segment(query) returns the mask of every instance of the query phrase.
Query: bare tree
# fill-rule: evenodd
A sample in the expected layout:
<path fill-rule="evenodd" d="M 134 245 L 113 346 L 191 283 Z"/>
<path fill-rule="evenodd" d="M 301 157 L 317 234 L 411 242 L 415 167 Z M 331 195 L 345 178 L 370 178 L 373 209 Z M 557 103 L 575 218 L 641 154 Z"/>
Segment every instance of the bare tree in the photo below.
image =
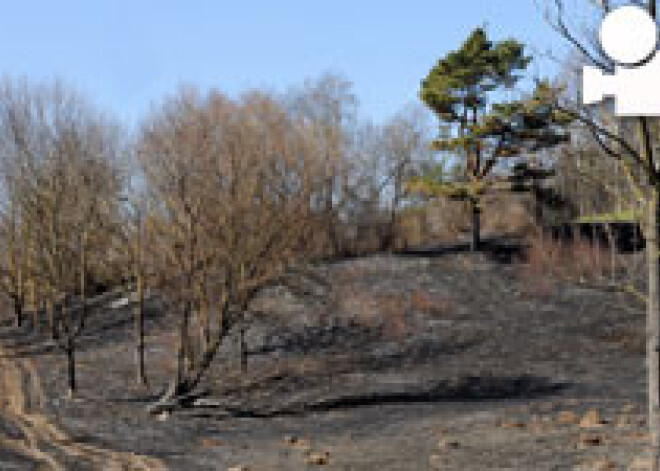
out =
<path fill-rule="evenodd" d="M 82 334 L 89 307 L 87 301 L 90 280 L 105 268 L 105 226 L 113 210 L 114 201 L 121 190 L 122 180 L 115 164 L 118 149 L 116 128 L 90 108 L 81 97 L 57 83 L 50 86 L 32 86 L 25 82 L 15 83 L 6 80 L 2 85 L 1 129 L 5 160 L 5 176 L 12 181 L 11 198 L 21 215 L 20 223 L 29 230 L 30 251 L 29 277 L 43 286 L 48 298 L 52 338 L 66 355 L 69 393 L 74 394 L 76 387 L 75 360 L 76 340 Z"/>
<path fill-rule="evenodd" d="M 176 96 L 168 100 L 144 127 L 139 148 L 139 154 L 154 202 L 154 244 L 159 256 L 155 262 L 163 275 L 156 286 L 166 287 L 171 299 L 180 312 L 178 342 L 175 354 L 175 374 L 168 392 L 152 410 L 158 410 L 194 390 L 213 360 L 223 340 L 233 327 L 244 329 L 249 303 L 262 288 L 281 278 L 288 268 L 304 260 L 309 232 L 312 228 L 309 203 L 317 169 L 312 158 L 318 149 L 310 125 L 301 120 L 293 119 L 275 99 L 261 93 L 250 93 L 236 103 L 214 91 L 203 97 L 194 90 L 184 89 Z M 201 326 L 204 333 L 196 343 L 190 333 L 193 323 Z M 211 313 L 208 307 L 210 299 L 215 299 L 215 327 L 210 324 Z"/>
<path fill-rule="evenodd" d="M 322 219 L 326 227 L 330 254 L 335 254 L 343 251 L 341 236 L 339 230 L 342 214 L 349 203 L 351 192 L 349 181 L 353 165 L 351 152 L 357 116 L 357 99 L 353 91 L 353 84 L 338 74 L 326 73 L 316 80 L 307 80 L 301 88 L 289 91 L 288 101 L 296 117 L 305 121 L 312 127 L 318 147 L 318 157 L 323 165 L 323 171 L 318 177 L 321 181 L 316 192 L 314 199 L 322 209 Z"/>
<path fill-rule="evenodd" d="M 646 207 L 647 219 L 643 225 L 646 244 L 648 283 L 647 304 L 647 354 L 649 425 L 653 455 L 653 469 L 660 469 L 660 257 L 660 233 L 658 225 L 660 221 L 660 164 L 655 151 L 655 136 L 657 136 L 657 121 L 643 117 L 635 119 L 638 134 L 636 139 L 629 139 L 614 132 L 604 123 L 595 117 L 590 111 L 575 104 L 565 104 L 563 108 L 573 113 L 574 117 L 590 132 L 607 155 L 618 161 L 632 184 L 637 200 Z M 555 28 L 590 64 L 599 68 L 605 73 L 612 73 L 615 68 L 611 58 L 607 57 L 594 39 L 593 31 L 586 39 L 577 35 L 568 22 L 563 0 L 555 0 L 551 4 L 555 7 L 549 15 L 549 19 Z M 599 19 L 619 3 L 606 0 L 589 3 L 597 5 L 600 9 Z M 647 9 L 651 17 L 656 22 L 658 3 L 654 0 L 637 4 Z"/>
<path fill-rule="evenodd" d="M 391 195 L 389 229 L 387 239 L 387 247 L 391 250 L 396 247 L 398 224 L 397 216 L 402 202 L 407 195 L 406 190 L 406 183 L 412 176 L 416 174 L 420 163 L 428 163 L 431 159 L 431 142 L 428 116 L 423 109 L 410 106 L 397 114 L 383 126 L 383 137 L 387 169 L 387 179 L 390 183 Z"/>

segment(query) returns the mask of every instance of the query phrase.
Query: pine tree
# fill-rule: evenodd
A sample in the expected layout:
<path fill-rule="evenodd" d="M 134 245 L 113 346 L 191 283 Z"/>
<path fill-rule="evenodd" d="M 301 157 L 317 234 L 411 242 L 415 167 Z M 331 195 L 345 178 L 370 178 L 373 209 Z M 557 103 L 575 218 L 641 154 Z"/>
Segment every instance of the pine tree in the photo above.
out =
<path fill-rule="evenodd" d="M 492 99 L 502 95 L 502 91 L 516 84 L 532 59 L 525 55 L 524 45 L 512 39 L 495 42 L 490 41 L 483 29 L 477 28 L 457 51 L 451 52 L 436 65 L 422 82 L 420 97 L 436 115 L 447 133 L 434 142 L 436 150 L 454 153 L 460 160 L 461 175 L 452 181 L 435 181 L 427 176 L 411 182 L 413 189 L 432 195 L 440 195 L 470 201 L 472 217 L 472 250 L 478 250 L 480 242 L 481 199 L 486 190 L 502 182 L 502 178 L 489 178 L 503 159 L 517 157 L 565 142 L 568 136 L 563 127 L 571 119 L 552 108 L 551 104 L 559 91 L 547 82 L 540 82 L 530 99 L 496 103 Z M 504 180 L 513 181 L 520 178 L 520 171 Z M 527 177 L 536 177 L 545 175 L 533 175 L 528 172 Z"/>

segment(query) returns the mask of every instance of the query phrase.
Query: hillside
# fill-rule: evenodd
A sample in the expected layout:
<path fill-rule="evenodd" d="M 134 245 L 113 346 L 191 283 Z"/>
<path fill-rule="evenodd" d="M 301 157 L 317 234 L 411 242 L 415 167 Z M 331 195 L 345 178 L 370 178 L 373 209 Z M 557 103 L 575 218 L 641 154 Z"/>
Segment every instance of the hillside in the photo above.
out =
<path fill-rule="evenodd" d="M 281 288 L 266 292 L 253 306 L 253 323 L 247 333 L 249 369 L 241 373 L 235 337 L 226 342 L 199 396 L 181 411 L 152 417 L 145 408 L 164 389 L 171 363 L 166 345 L 173 340 L 176 315 L 152 300 L 147 325 L 148 390 L 134 386 L 130 312 L 125 308 L 96 311 L 79 355 L 80 396 L 72 401 L 62 397 L 65 362 L 43 342 L 25 339 L 9 326 L 2 329 L 2 346 L 19 357 L 10 361 L 34 365 L 44 391 L 43 413 L 70 435 L 70 440 L 84 451 L 77 455 L 67 448 L 46 445 L 41 452 L 67 469 L 98 469 L 98 461 L 86 447 L 101 449 L 109 456 L 131 452 L 158 461 L 170 470 L 220 470 L 242 465 L 254 470 L 332 469 L 336 470 L 509 469 L 625 469 L 645 447 L 644 315 L 626 297 L 608 290 L 557 282 L 538 290 L 519 261 L 447 250 L 431 253 L 384 255 L 340 261 L 316 269 L 330 280 L 330 289 L 311 285 L 304 295 Z M 2 425 L 0 434 L 11 439 L 12 427 Z M 20 450 L 4 460 L 20 463 Z M 33 462 L 46 462 L 46 457 L 31 453 Z M 3 367 L 4 384 L 10 379 Z"/>

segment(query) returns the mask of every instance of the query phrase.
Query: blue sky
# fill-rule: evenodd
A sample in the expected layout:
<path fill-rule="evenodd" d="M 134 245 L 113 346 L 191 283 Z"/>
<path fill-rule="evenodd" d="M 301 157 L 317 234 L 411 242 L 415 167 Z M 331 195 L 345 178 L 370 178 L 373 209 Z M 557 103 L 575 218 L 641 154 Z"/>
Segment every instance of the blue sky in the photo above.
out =
<path fill-rule="evenodd" d="M 308 0 L 179 0 L 76 0 L 10 1 L 6 0 L 0 14 L 0 74 L 38 79 L 61 78 L 87 95 L 97 104 L 131 125 L 147 112 L 151 103 L 176 90 L 178 83 L 190 83 L 204 88 L 215 87 L 234 95 L 248 88 L 261 87 L 279 91 L 327 71 L 339 72 L 353 81 L 361 106 L 361 114 L 380 121 L 416 98 L 420 80 L 443 54 L 459 45 L 474 27 L 486 24 L 493 39 L 515 36 L 542 51 L 562 43 L 546 24 L 538 5 L 545 0 L 410 0 L 406 1 L 344 0 L 320 1 Z M 548 61 L 530 69 L 537 74 L 552 72 L 552 64 Z"/>

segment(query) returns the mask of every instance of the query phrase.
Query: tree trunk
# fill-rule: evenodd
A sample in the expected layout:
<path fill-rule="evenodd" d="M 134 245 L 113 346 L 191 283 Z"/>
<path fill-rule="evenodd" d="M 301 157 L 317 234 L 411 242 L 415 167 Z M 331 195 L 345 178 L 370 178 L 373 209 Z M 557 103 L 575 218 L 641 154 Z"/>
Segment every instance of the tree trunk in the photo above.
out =
<path fill-rule="evenodd" d="M 396 249 L 397 239 L 397 211 L 396 207 L 397 203 L 395 203 L 391 209 L 389 229 L 386 235 L 387 239 L 385 249 L 393 253 Z"/>
<path fill-rule="evenodd" d="M 647 246 L 648 268 L 648 279 L 649 283 L 647 309 L 647 349 L 649 401 L 649 429 L 651 436 L 652 458 L 653 458 L 652 469 L 656 471 L 660 470 L 660 330 L 660 232 L 658 226 L 660 222 L 660 184 L 657 180 L 653 182 L 651 189 L 652 194 L 649 211 L 649 230 L 651 239 Z M 658 178 L 659 170 L 660 165 L 652 150 L 650 132 L 647 121 L 642 119 L 642 147 Z M 650 0 L 649 5 L 649 15 L 657 21 L 657 0 Z"/>
<path fill-rule="evenodd" d="M 67 358 L 68 389 L 68 394 L 70 398 L 74 397 L 76 390 L 76 382 L 75 359 L 75 347 L 74 340 L 72 336 L 68 336 L 67 343 L 65 350 Z"/>
<path fill-rule="evenodd" d="M 397 212 L 402 199 L 403 175 L 403 170 L 400 165 L 396 173 L 394 185 L 394 194 L 392 204 L 390 219 L 390 230 L 388 235 L 389 239 L 388 241 L 389 245 L 388 249 L 392 251 L 396 250 L 398 227 Z"/>
<path fill-rule="evenodd" d="M 23 304 L 20 298 L 21 297 L 16 296 L 15 295 L 14 300 L 15 326 L 20 327 L 22 326 L 23 316 Z"/>
<path fill-rule="evenodd" d="M 611 223 L 606 223 L 607 234 L 610 252 L 610 280 L 613 285 L 616 281 L 617 273 L 617 254 L 618 252 L 617 239 L 614 227 Z"/>
<path fill-rule="evenodd" d="M 39 308 L 38 295 L 36 291 L 36 285 L 35 281 L 31 279 L 29 282 L 29 307 L 32 317 L 33 328 L 35 332 L 39 333 L 41 329 L 39 315 Z"/>
<path fill-rule="evenodd" d="M 144 289 L 142 277 L 138 275 L 136 282 L 136 291 L 134 303 L 135 343 L 135 355 L 137 379 L 138 384 L 143 385 L 147 384 L 145 369 L 144 348 L 144 316 L 143 312 L 144 300 Z"/>
<path fill-rule="evenodd" d="M 53 298 L 49 297 L 46 303 L 46 308 L 51 336 L 51 338 L 55 340 L 58 339 L 58 334 L 55 322 L 55 308 Z"/>
<path fill-rule="evenodd" d="M 648 388 L 648 424 L 651 441 L 652 458 L 653 462 L 652 469 L 656 471 L 660 470 L 660 324 L 660 250 L 660 232 L 658 226 L 660 219 L 660 180 L 659 163 L 653 153 L 651 128 L 647 119 L 642 117 L 638 120 L 639 141 L 640 153 L 642 160 L 648 163 L 651 171 L 648 204 L 648 226 L 646 230 L 646 248 L 648 279 L 647 314 L 647 366 Z M 655 2 L 651 2 L 650 12 L 655 19 Z"/>
<path fill-rule="evenodd" d="M 240 351 L 241 371 L 243 374 L 247 372 L 248 366 L 248 362 L 247 345 L 245 339 L 245 328 L 241 326 L 240 333 L 240 340 L 239 338 L 240 346 Z"/>
<path fill-rule="evenodd" d="M 475 252 L 479 250 L 481 245 L 481 210 L 479 200 L 473 197 L 470 201 L 472 218 L 472 230 L 471 251 Z"/>
<path fill-rule="evenodd" d="M 170 389 L 172 394 L 177 395 L 182 393 L 186 388 L 186 381 L 188 368 L 188 356 L 190 355 L 189 346 L 189 340 L 188 336 L 189 332 L 189 321 L 191 309 L 190 302 L 188 301 L 183 303 L 183 311 L 180 326 L 176 362 L 176 375 L 173 383 Z"/>
<path fill-rule="evenodd" d="M 659 250 L 660 244 L 658 223 L 660 222 L 660 185 L 656 184 L 651 189 L 652 193 L 649 206 L 647 235 L 648 289 L 647 314 L 647 356 L 649 427 L 654 464 L 652 469 L 656 470 L 660 468 L 660 354 L 660 267 Z"/>

